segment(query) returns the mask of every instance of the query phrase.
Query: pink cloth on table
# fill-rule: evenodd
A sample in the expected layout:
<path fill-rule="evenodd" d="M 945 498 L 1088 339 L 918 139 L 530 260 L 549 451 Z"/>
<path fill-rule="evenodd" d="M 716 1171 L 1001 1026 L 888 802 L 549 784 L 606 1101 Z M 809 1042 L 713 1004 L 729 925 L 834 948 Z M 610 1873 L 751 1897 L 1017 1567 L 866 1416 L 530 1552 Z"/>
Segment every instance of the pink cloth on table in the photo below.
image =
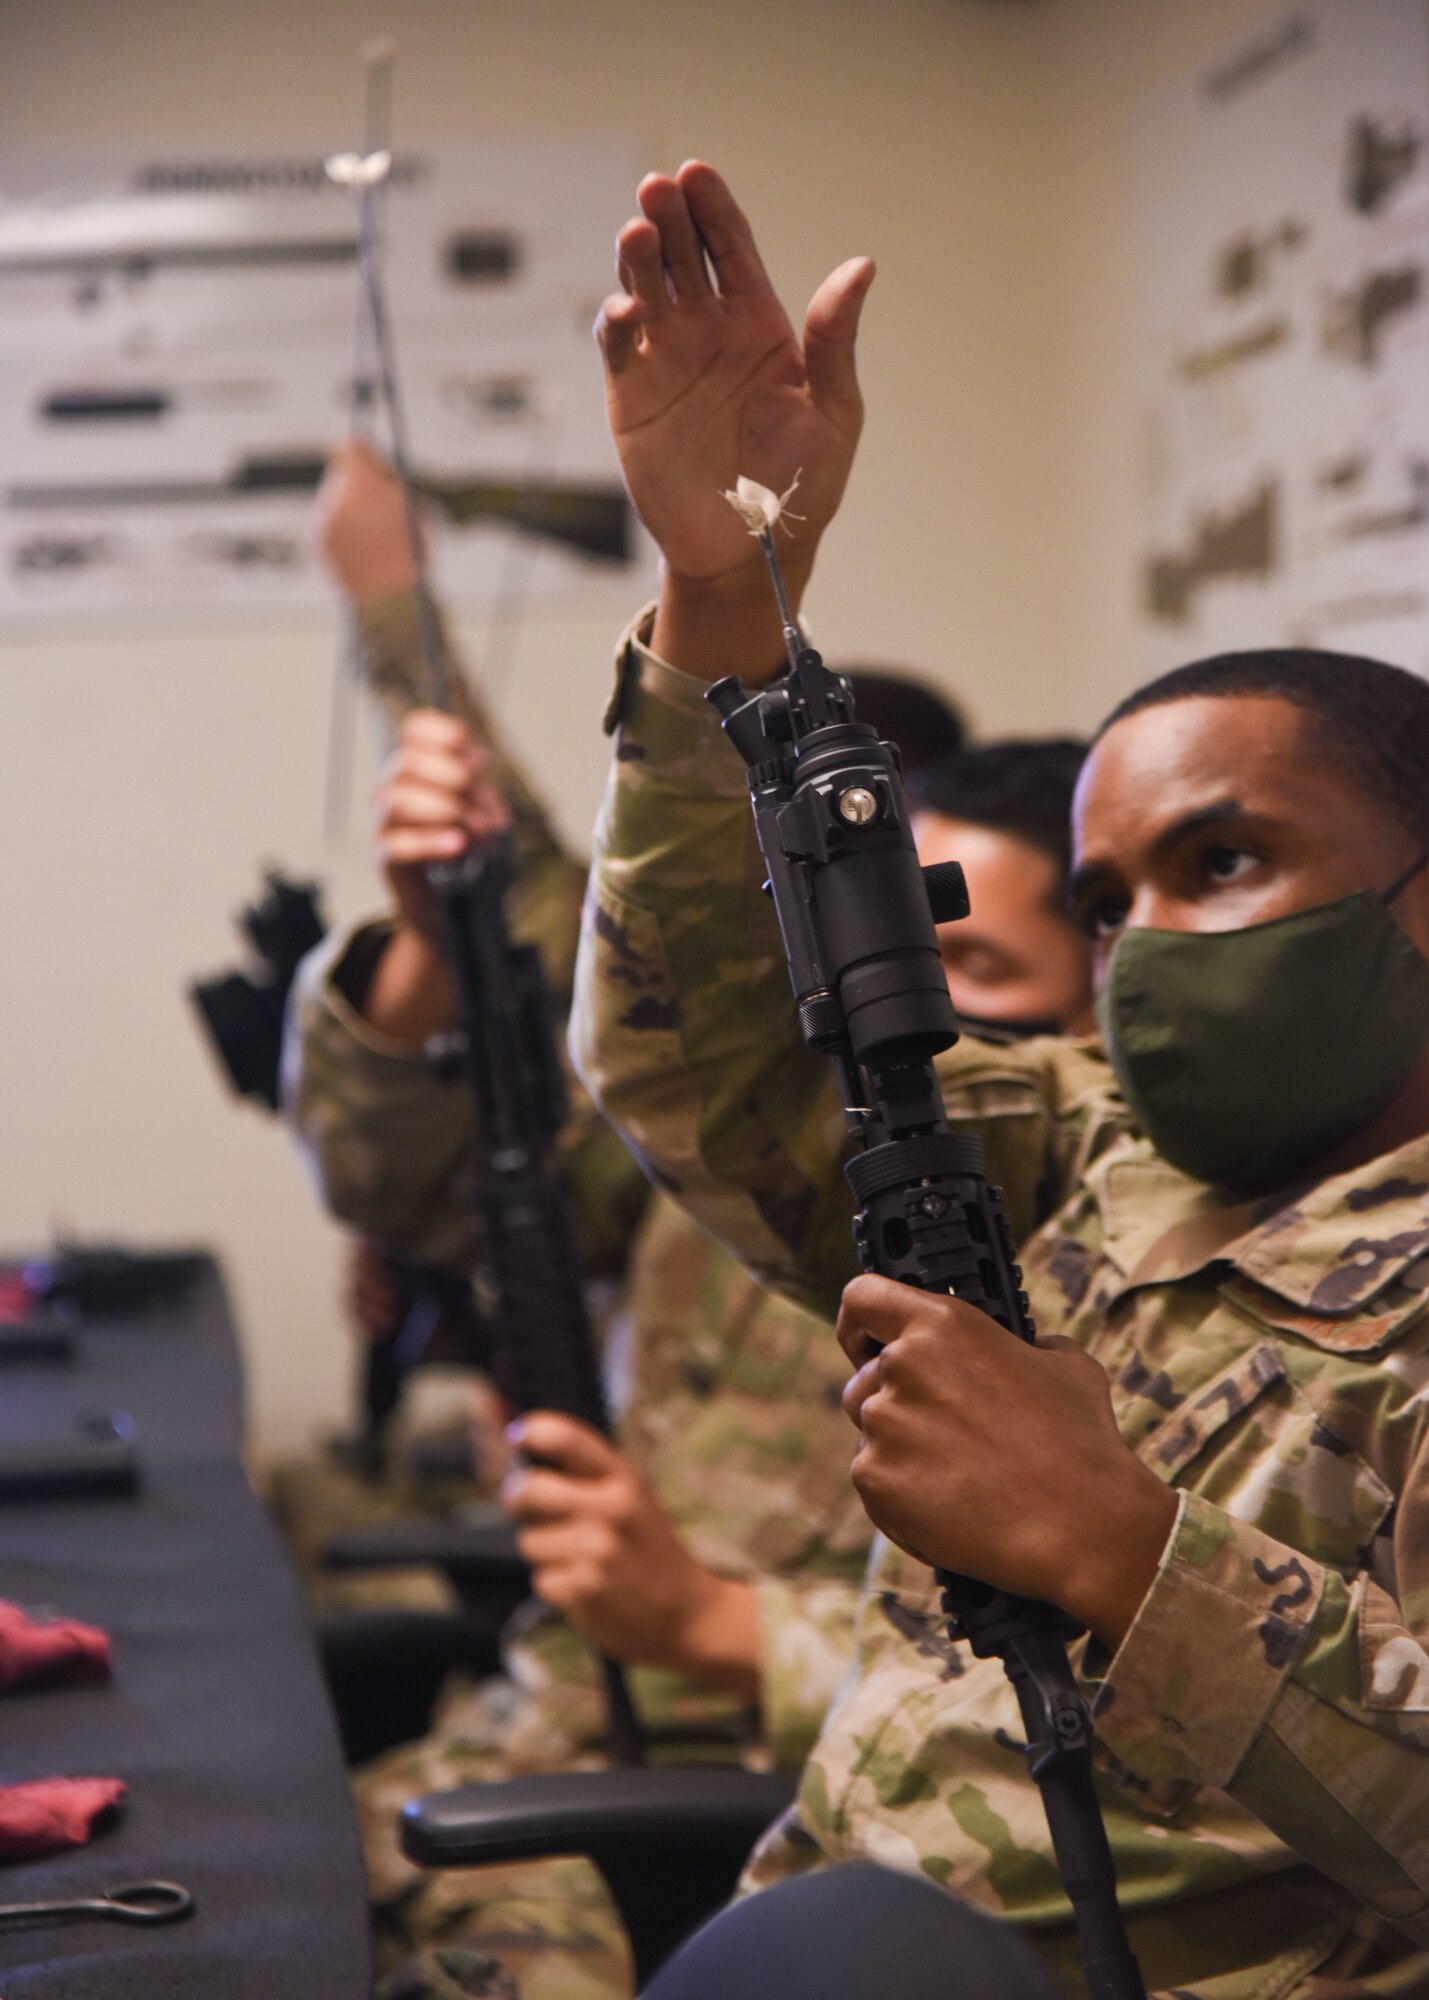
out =
<path fill-rule="evenodd" d="M 0 1788 L 0 1861 L 21 1860 L 88 1843 L 101 1816 L 119 1805 L 127 1794 L 123 1781 L 111 1778 L 49 1778 Z"/>
<path fill-rule="evenodd" d="M 68 1618 L 36 1620 L 15 1603 L 0 1600 L 0 1690 L 26 1682 L 96 1681 L 107 1677 L 110 1669 L 110 1642 L 107 1634 L 98 1627 Z"/>
<path fill-rule="evenodd" d="M 0 1267 L 0 1324 L 24 1321 L 34 1313 L 38 1302 L 35 1292 L 20 1270 L 14 1267 Z"/>

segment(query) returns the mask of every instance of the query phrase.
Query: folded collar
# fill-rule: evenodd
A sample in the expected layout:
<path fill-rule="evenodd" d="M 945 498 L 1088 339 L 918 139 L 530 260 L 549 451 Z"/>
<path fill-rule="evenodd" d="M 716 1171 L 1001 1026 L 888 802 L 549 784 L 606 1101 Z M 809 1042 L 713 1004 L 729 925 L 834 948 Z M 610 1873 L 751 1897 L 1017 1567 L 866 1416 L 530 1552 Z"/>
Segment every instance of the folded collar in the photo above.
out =
<path fill-rule="evenodd" d="M 1160 1160 L 1145 1140 L 1128 1140 L 1112 1148 L 1088 1172 L 1087 1183 L 1101 1213 L 1106 1254 L 1126 1280 L 1125 1289 L 1183 1279 L 1221 1262 L 1292 1304 L 1328 1318 L 1352 1314 L 1413 1262 L 1429 1253 L 1429 1134 L 1366 1164 L 1303 1189 L 1283 1192 L 1252 1202 L 1230 1203 Z"/>

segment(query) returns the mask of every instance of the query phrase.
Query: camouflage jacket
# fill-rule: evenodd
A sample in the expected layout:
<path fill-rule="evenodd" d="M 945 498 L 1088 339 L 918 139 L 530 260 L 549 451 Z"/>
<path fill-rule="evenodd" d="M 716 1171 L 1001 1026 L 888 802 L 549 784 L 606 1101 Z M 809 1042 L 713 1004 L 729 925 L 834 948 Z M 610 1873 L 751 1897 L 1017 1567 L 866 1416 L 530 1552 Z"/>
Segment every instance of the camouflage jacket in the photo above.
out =
<path fill-rule="evenodd" d="M 1008 1196 L 1039 1327 L 1074 1338 L 1106 1367 L 1121 1430 L 1147 1464 L 1185 1496 L 1156 1580 L 1115 1657 L 1079 1660 L 1095 1705 L 1101 1789 L 1132 1937 L 1150 1988 L 1223 2000 L 1429 1992 L 1429 1137 L 1291 1198 L 1232 1208 L 1171 1169 L 1134 1133 L 1097 1046 L 1043 1040 L 1007 1049 L 965 1042 L 938 1062 L 950 1118 L 979 1125 Z M 679 1196 L 759 1271 L 827 1314 L 853 1269 L 842 1121 L 826 1066 L 799 1042 L 783 958 L 755 849 L 743 769 L 695 684 L 630 639 L 621 652 L 617 755 L 600 821 L 571 1038 L 588 1085 Z M 858 1671 L 827 1721 L 792 1811 L 755 1853 L 751 1882 L 859 1855 L 921 1871 L 1026 1930 L 1058 1976 L 1073 1984 L 1070 1923 L 1036 1792 L 1021 1762 L 1017 1706 L 996 1662 L 978 1663 L 943 1633 L 931 1572 L 883 1547 L 860 1615 Z"/>
<path fill-rule="evenodd" d="M 851 1659 L 858 1588 L 872 1534 L 846 1479 L 852 1441 L 838 1398 L 847 1372 L 827 1324 L 765 1290 L 672 1204 L 655 1197 L 640 1219 L 648 1185 L 622 1142 L 576 1086 L 574 1116 L 560 1143 L 560 1163 L 589 1273 L 625 1274 L 625 1292 L 608 1341 L 608 1373 L 623 1443 L 697 1557 L 722 1572 L 749 1578 L 758 1590 L 764 1663 L 760 1739 L 782 1763 L 799 1764 Z M 466 1269 L 478 1260 L 470 1096 L 462 1080 L 439 1075 L 422 1051 L 377 1034 L 342 994 L 341 965 L 359 940 L 350 934 L 329 939 L 299 970 L 286 1053 L 287 1108 L 324 1200 L 333 1212 L 396 1250 Z M 464 716 L 494 757 L 494 776 L 514 806 L 518 857 L 512 928 L 540 943 L 559 1002 L 568 997 L 585 872 L 567 853 L 469 690 Z M 547 1712 L 551 1738 L 572 1745 L 602 1724 L 591 1658 L 550 1615 L 525 1632 L 507 1665 Z M 366 613 L 360 629 L 363 670 L 394 721 L 419 698 L 414 601 L 399 596 Z M 728 1730 L 743 1723 L 735 1704 L 663 1674 L 639 1670 L 634 1691 L 647 1721 Z"/>

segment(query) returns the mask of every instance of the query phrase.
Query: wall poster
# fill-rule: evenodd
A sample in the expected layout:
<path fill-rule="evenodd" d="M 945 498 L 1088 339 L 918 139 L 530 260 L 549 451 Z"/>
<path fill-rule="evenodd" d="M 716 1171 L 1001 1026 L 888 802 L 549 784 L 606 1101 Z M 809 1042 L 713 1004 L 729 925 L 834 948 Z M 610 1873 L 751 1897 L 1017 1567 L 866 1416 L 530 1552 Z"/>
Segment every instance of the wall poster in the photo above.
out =
<path fill-rule="evenodd" d="M 1138 311 L 1138 663 L 1146 674 L 1212 651 L 1299 642 L 1379 656 L 1429 675 L 1429 0 L 1301 0 L 1267 28 L 1148 103 L 1139 141 Z"/>
<path fill-rule="evenodd" d="M 64 615 L 331 607 L 331 594 L 308 543 L 312 494 L 326 447 L 347 430 L 355 369 L 356 221 L 351 194 L 329 182 L 319 151 L 278 157 L 42 159 L 0 155 L 0 620 L 42 625 Z M 629 141 L 599 138 L 521 139 L 399 150 L 385 202 L 386 271 L 416 466 L 434 488 L 434 561 L 443 593 L 458 605 L 488 602 L 508 589 L 514 548 L 524 596 L 609 595 L 616 620 L 639 595 L 654 566 L 622 488 L 606 427 L 591 319 L 611 283 L 611 246 L 636 184 Z"/>

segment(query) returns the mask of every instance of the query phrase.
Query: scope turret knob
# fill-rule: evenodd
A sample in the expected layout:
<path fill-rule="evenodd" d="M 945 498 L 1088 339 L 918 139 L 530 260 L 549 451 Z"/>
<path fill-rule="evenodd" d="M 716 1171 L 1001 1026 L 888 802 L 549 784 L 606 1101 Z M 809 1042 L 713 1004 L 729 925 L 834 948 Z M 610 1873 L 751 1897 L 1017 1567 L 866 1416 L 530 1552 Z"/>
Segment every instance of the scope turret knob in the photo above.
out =
<path fill-rule="evenodd" d="M 956 860 L 926 865 L 921 871 L 935 925 L 960 920 L 970 915 L 970 903 L 962 867 Z"/>
<path fill-rule="evenodd" d="M 865 786 L 856 785 L 849 787 L 840 794 L 837 802 L 839 814 L 847 823 L 858 826 L 868 825 L 877 815 L 879 810 L 879 802 L 874 792 Z"/>

